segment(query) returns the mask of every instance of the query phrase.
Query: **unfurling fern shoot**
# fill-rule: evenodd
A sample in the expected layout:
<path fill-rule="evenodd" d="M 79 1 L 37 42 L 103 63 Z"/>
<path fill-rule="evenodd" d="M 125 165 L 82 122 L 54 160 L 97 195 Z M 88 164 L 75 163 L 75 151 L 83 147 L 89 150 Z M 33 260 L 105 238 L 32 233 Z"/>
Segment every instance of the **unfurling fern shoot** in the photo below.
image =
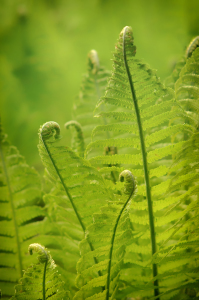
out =
<path fill-rule="evenodd" d="M 29 246 L 28 250 L 31 256 L 33 254 L 33 250 L 37 252 L 38 254 L 38 258 L 39 262 L 44 263 L 43 281 L 42 283 L 43 299 L 44 300 L 46 299 L 46 290 L 45 286 L 46 278 L 46 270 L 48 262 L 50 257 L 49 254 L 45 248 L 46 247 L 44 247 L 37 243 L 36 243 L 29 245 Z"/>
<path fill-rule="evenodd" d="M 63 282 L 56 269 L 56 266 L 51 256 L 49 251 L 43 246 L 37 243 L 32 243 L 34 244 L 30 244 L 28 249 L 31 256 L 35 250 L 38 254 L 38 263 L 30 266 L 24 273 L 21 279 L 19 284 L 15 286 L 15 295 L 11 298 L 12 300 L 21 299 L 41 300 L 52 299 L 64 299 L 69 300 L 69 292 L 65 290 L 65 283 Z"/>
<path fill-rule="evenodd" d="M 63 171 L 63 165 L 58 165 L 58 160 L 57 160 L 55 155 L 55 151 L 52 150 L 52 154 L 50 150 L 53 147 L 49 144 L 54 142 L 53 140 L 49 142 L 46 141 L 50 139 L 50 138 L 59 139 L 60 137 L 60 128 L 58 123 L 52 121 L 46 123 L 40 128 L 39 135 L 41 142 L 41 144 L 43 144 L 45 149 L 47 153 L 48 159 L 50 159 L 51 163 L 47 162 L 45 158 L 42 159 L 52 175 L 54 172 L 55 178 L 58 177 L 65 192 L 69 200 L 77 218 L 81 226 L 82 230 L 85 236 L 86 230 L 86 225 L 79 208 L 76 204 L 74 200 L 74 196 L 70 191 L 64 177 L 65 175 Z M 39 144 L 40 154 L 42 157 L 46 154 L 44 154 L 43 146 Z M 67 150 L 63 147 L 58 149 L 60 150 L 63 157 Z M 92 252 L 94 249 L 93 244 L 89 241 L 89 237 L 87 240 L 90 248 Z M 87 163 L 82 159 L 75 157 L 79 160 L 81 160 L 82 166 Z M 94 259 L 95 264 L 99 263 L 98 262 L 97 258 L 95 256 Z M 71 150 L 70 150 L 73 156 L 75 156 L 75 153 Z M 100 276 L 103 274 L 99 271 L 98 274 Z M 59 153 L 58 150 L 57 153 Z M 53 164 L 53 169 L 52 167 Z"/>
<path fill-rule="evenodd" d="M 128 195 L 127 199 L 124 204 L 117 218 L 114 226 L 113 233 L 111 241 L 111 246 L 109 254 L 108 274 L 107 274 L 106 299 L 107 300 L 109 299 L 110 282 L 111 268 L 112 257 L 114 244 L 115 237 L 118 225 L 123 212 L 129 202 L 131 198 L 135 193 L 136 189 L 136 182 L 134 177 L 132 173 L 128 170 L 125 170 L 121 172 L 119 176 L 119 180 L 122 182 L 124 182 L 124 192 L 127 196 Z"/>
<path fill-rule="evenodd" d="M 56 139 L 58 139 L 60 136 L 60 128 L 58 123 L 51 121 L 46 123 L 40 128 L 39 135 L 43 143 L 49 157 L 58 176 L 70 201 L 72 206 L 79 221 L 84 232 L 85 232 L 86 229 L 79 214 L 72 198 L 68 190 L 67 186 L 66 186 L 62 177 L 51 154 L 47 145 L 46 140 L 51 138 L 52 136 Z"/>
<path fill-rule="evenodd" d="M 94 74 L 94 75 L 98 73 L 100 69 L 100 67 L 99 58 L 96 50 L 91 50 L 88 55 L 88 61 L 89 67 L 91 70 L 92 74 Z"/>
<path fill-rule="evenodd" d="M 199 36 L 196 37 L 192 40 L 187 48 L 186 52 L 186 56 L 187 58 L 191 57 L 194 50 L 198 47 L 199 47 Z"/>
<path fill-rule="evenodd" d="M 84 147 L 85 149 L 84 142 L 83 133 L 82 128 L 80 123 L 74 120 L 68 122 L 64 125 L 66 129 L 73 127 L 75 128 L 76 132 L 76 139 L 75 137 L 74 142 L 75 146 L 74 144 L 75 149 L 77 149 L 77 151 L 80 157 L 84 157 Z"/>

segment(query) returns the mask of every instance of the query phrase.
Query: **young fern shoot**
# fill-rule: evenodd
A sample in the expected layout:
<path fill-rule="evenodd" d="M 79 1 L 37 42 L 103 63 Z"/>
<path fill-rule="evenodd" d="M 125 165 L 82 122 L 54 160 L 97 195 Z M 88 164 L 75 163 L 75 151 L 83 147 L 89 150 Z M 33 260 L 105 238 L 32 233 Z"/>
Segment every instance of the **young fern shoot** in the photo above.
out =
<path fill-rule="evenodd" d="M 115 237 L 118 225 L 123 212 L 129 202 L 131 198 L 135 192 L 136 188 L 136 183 L 134 177 L 130 171 L 129 170 L 125 170 L 120 173 L 119 179 L 121 182 L 125 182 L 124 191 L 125 194 L 128 195 L 127 199 L 122 208 L 116 220 L 113 230 L 113 234 L 111 240 L 111 246 L 109 256 L 108 272 L 107 279 L 107 285 L 106 300 L 110 299 L 109 298 L 110 283 L 111 267 L 113 250 Z"/>
<path fill-rule="evenodd" d="M 65 290 L 64 283 L 61 279 L 58 273 L 57 274 L 56 266 L 48 250 L 43 246 L 37 243 L 33 243 L 35 244 L 30 244 L 28 249 L 31 256 L 35 250 L 38 254 L 38 263 L 34 264 L 25 271 L 21 279 L 19 284 L 15 286 L 15 295 L 11 298 L 12 300 L 17 299 L 25 300 L 26 299 L 38 300 L 40 299 L 44 300 L 49 299 L 60 299 L 69 300 L 69 293 Z"/>
<path fill-rule="evenodd" d="M 40 137 L 42 141 L 54 168 L 56 173 L 58 176 L 69 199 L 72 206 L 78 219 L 83 231 L 85 232 L 86 228 L 83 222 L 82 223 L 82 218 L 81 218 L 74 202 L 65 183 L 63 178 L 58 169 L 56 163 L 53 158 L 50 151 L 48 146 L 46 142 L 46 140 L 52 137 L 52 135 L 55 139 L 59 139 L 60 135 L 60 128 L 58 123 L 51 121 L 52 122 L 48 122 L 43 125 L 40 130 Z"/>
<path fill-rule="evenodd" d="M 43 280 L 42 284 L 42 288 L 43 300 L 46 300 L 46 270 L 48 262 L 50 258 L 49 253 L 45 250 L 44 246 L 43 248 L 40 244 L 34 243 L 36 244 L 31 244 L 28 249 L 31 256 L 33 254 L 33 250 L 39 253 L 38 258 L 39 262 L 44 263 Z"/>
<path fill-rule="evenodd" d="M 74 138 L 74 147 L 77 151 L 80 157 L 84 157 L 84 151 L 85 149 L 84 140 L 82 128 L 80 123 L 76 121 L 73 120 L 66 123 L 65 124 L 65 128 L 68 129 L 69 129 L 73 127 L 76 131 L 76 138 Z"/>

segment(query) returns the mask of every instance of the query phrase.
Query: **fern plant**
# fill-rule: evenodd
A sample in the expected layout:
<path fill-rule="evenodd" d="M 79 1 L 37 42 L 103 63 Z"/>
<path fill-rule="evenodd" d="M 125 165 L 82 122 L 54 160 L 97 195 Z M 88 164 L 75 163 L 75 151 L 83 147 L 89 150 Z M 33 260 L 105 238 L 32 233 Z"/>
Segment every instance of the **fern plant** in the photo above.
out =
<path fill-rule="evenodd" d="M 113 73 L 109 81 L 105 96 L 101 98 L 97 106 L 98 107 L 103 104 L 107 105 L 107 111 L 98 113 L 98 117 L 105 116 L 109 120 L 107 125 L 99 126 L 94 129 L 93 134 L 94 141 L 87 148 L 87 153 L 96 147 L 101 148 L 108 146 L 117 146 L 121 153 L 110 156 L 99 156 L 90 158 L 90 162 L 95 166 L 99 163 L 110 164 L 121 164 L 133 171 L 137 177 L 139 189 L 136 197 L 132 206 L 131 220 L 135 227 L 135 231 L 141 236 L 137 244 L 133 243 L 127 248 L 126 264 L 130 270 L 124 272 L 123 282 L 128 286 L 128 294 L 129 292 L 129 285 L 134 285 L 132 288 L 132 294 L 136 292 L 137 287 L 144 289 L 143 294 L 148 296 L 150 292 L 146 282 L 154 281 L 154 296 L 159 300 L 158 279 L 162 280 L 161 286 L 164 286 L 163 279 L 169 277 L 169 272 L 162 275 L 158 275 L 156 260 L 152 260 L 152 276 L 150 273 L 149 263 L 150 259 L 150 248 L 153 257 L 157 252 L 157 247 L 155 236 L 157 235 L 158 247 L 160 247 L 164 240 L 170 240 L 175 230 L 175 225 L 171 225 L 178 216 L 173 213 L 172 206 L 180 200 L 172 196 L 167 191 L 170 184 L 170 176 L 164 176 L 168 173 L 171 163 L 171 156 L 178 152 L 184 144 L 184 141 L 179 141 L 175 143 L 171 143 L 168 138 L 172 135 L 177 135 L 188 132 L 192 135 L 194 128 L 188 124 L 183 124 L 181 120 L 187 120 L 188 116 L 179 105 L 175 99 L 175 95 L 171 89 L 166 89 L 148 66 L 134 58 L 135 52 L 135 47 L 133 41 L 132 31 L 129 27 L 125 27 L 121 34 L 115 50 L 114 57 Z M 112 139 L 96 139 L 96 135 L 102 131 L 109 131 L 112 135 Z M 118 168 L 114 166 L 109 168 L 103 168 L 100 172 L 109 172 Z M 169 125 L 173 118 L 178 118 L 178 123 L 173 125 Z M 164 260 L 161 260 L 162 267 L 164 270 Z M 156 221 L 156 229 L 157 233 L 155 231 L 154 221 Z M 145 197 L 149 203 L 147 208 Z M 126 152 L 123 147 L 129 148 Z M 162 180 L 158 183 L 160 175 Z M 142 257 L 136 254 L 144 254 Z M 132 268 L 129 268 L 129 264 L 132 264 Z M 155 209 L 155 214 L 153 211 L 153 205 Z M 171 266 L 170 274 L 173 271 Z M 132 276 L 133 272 L 137 276 Z M 136 278 L 139 273 L 139 279 Z M 119 121 L 117 124 L 114 120 Z M 139 166 L 143 166 L 143 170 Z M 140 290 L 138 295 L 141 295 Z M 143 185 L 143 178 L 145 182 Z"/>
<path fill-rule="evenodd" d="M 40 232 L 41 221 L 45 216 L 46 214 L 43 208 L 43 204 L 40 178 L 34 169 L 28 166 L 25 161 L 16 148 L 9 143 L 7 137 L 3 132 L 2 127 L 0 127 L 0 153 L 1 157 L 0 168 L 1 177 L 0 182 L 0 261 L 0 284 L 3 296 L 9 296 L 13 295 L 15 285 L 22 276 L 24 271 L 30 264 L 30 258 L 26 255 L 28 246 Z"/>
<path fill-rule="evenodd" d="M 60 143 L 60 125 L 55 122 L 47 122 L 39 129 L 39 153 L 46 169 L 45 175 L 50 191 L 43 196 L 45 209 L 37 208 L 43 212 L 42 219 L 39 223 L 40 231 L 35 230 L 32 235 L 28 235 L 24 244 L 37 240 L 30 248 L 39 252 L 39 264 L 31 267 L 25 272 L 13 299 L 56 299 L 60 298 L 77 300 L 112 299 L 194 299 L 199 299 L 198 278 L 199 241 L 198 230 L 198 174 L 198 73 L 199 53 L 196 39 L 192 42 L 182 63 L 177 65 L 177 72 L 166 81 L 168 88 L 163 85 L 148 65 L 135 58 L 136 51 L 131 28 L 126 26 L 120 34 L 113 57 L 113 71 L 105 89 L 105 84 L 109 73 L 100 67 L 97 54 L 93 49 L 89 54 L 89 65 L 88 74 L 84 78 L 80 94 L 73 111 L 75 120 L 65 123 L 66 128 L 73 127 L 75 131 L 73 136 L 72 149 L 64 146 Z M 10 158 L 7 152 L 3 152 L 2 163 L 5 175 L 5 183 L 10 186 L 3 156 Z M 57 276 L 54 263 L 46 249 L 39 244 L 44 244 L 51 252 L 61 276 Z M 29 296 L 33 286 L 39 293 Z M 9 253 L 5 250 L 4 258 Z M 92 112 L 95 108 L 95 119 Z M 36 203 L 31 199 L 31 205 Z"/>

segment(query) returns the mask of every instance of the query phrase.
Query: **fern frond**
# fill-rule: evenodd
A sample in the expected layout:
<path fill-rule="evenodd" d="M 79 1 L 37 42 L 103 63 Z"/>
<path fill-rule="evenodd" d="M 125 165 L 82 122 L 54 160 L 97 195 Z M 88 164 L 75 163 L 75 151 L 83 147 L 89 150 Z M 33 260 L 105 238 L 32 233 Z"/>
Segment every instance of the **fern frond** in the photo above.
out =
<path fill-rule="evenodd" d="M 31 244 L 29 247 L 29 253 L 33 255 L 33 251 L 38 252 L 38 257 L 39 263 L 35 264 L 30 267 L 24 272 L 23 277 L 19 285 L 15 286 L 15 295 L 10 299 L 26 299 L 35 300 L 44 299 L 42 300 L 51 299 L 61 299 L 65 300 L 69 299 L 69 293 L 64 289 L 64 284 L 56 270 L 56 266 L 51 256 L 49 251 L 39 244 Z"/>
<path fill-rule="evenodd" d="M 189 117 L 176 100 L 174 92 L 170 89 L 164 87 L 151 69 L 139 60 L 134 58 L 135 50 L 131 29 L 127 27 L 122 31 L 114 53 L 112 76 L 109 81 L 105 96 L 101 98 L 97 105 L 96 111 L 102 104 L 106 106 L 106 111 L 98 112 L 97 117 L 105 116 L 108 121 L 108 125 L 98 126 L 93 130 L 93 142 L 87 146 L 88 160 L 94 165 L 104 165 L 100 172 L 109 172 L 107 165 L 111 165 L 110 171 L 122 167 L 137 171 L 139 188 L 137 195 L 131 202 L 131 219 L 138 239 L 127 247 L 125 258 L 126 269 L 122 271 L 120 279 L 123 284 L 122 293 L 123 297 L 128 296 L 151 296 L 152 281 L 155 282 L 155 296 L 159 300 L 157 285 L 160 278 L 160 293 L 164 293 L 164 281 L 167 277 L 166 273 L 164 280 L 158 274 L 156 268 L 156 261 L 151 259 L 151 244 L 153 256 L 157 252 L 155 244 L 155 232 L 153 222 L 155 222 L 158 248 L 163 240 L 172 243 L 173 236 L 176 244 L 180 235 L 179 226 L 183 228 L 181 232 L 187 228 L 182 225 L 186 214 L 181 208 L 186 197 L 181 197 L 180 192 L 171 196 L 168 192 L 171 182 L 171 176 L 167 175 L 171 168 L 172 160 L 186 144 L 182 136 L 193 134 L 194 130 L 193 122 L 189 123 Z M 118 153 L 111 156 L 95 156 L 92 149 L 97 148 L 102 149 L 106 146 L 110 147 L 117 145 Z M 109 132 L 110 139 L 100 139 L 101 130 Z M 170 136 L 178 137 L 175 143 L 171 142 Z M 151 199 L 148 210 L 145 198 Z M 177 224 L 177 216 L 181 218 L 181 223 Z M 178 276 L 178 280 L 183 283 L 184 279 Z M 151 262 L 153 270 L 153 280 L 152 273 L 149 262 Z M 109 187 L 115 190 L 114 186 L 109 183 Z M 142 287 L 142 291 L 137 290 L 138 286 Z M 191 212 L 194 206 L 189 206 Z M 125 286 L 130 285 L 125 292 Z M 134 128 L 138 122 L 138 129 Z M 155 209 L 153 213 L 152 202 Z M 144 166 L 144 172 L 140 168 Z M 149 228 L 151 223 L 151 235 Z M 179 293 L 180 285 L 177 286 Z M 175 124 L 172 123 L 175 118 Z M 185 119 L 187 124 L 183 123 Z M 134 274 L 133 280 L 131 274 Z"/>
<path fill-rule="evenodd" d="M 189 276 L 188 274 L 198 273 L 198 265 L 199 251 L 198 244 L 199 238 L 198 227 L 199 209 L 198 211 L 199 203 L 198 204 L 199 195 L 198 182 L 199 184 L 198 161 L 199 160 L 198 151 L 199 142 L 198 135 L 198 111 L 199 83 L 198 79 L 199 73 L 199 59 L 198 38 L 196 38 L 194 42 L 189 45 L 187 52 L 187 58 L 186 63 L 182 69 L 175 85 L 176 98 L 189 117 L 186 121 L 186 123 L 194 125 L 195 129 L 192 133 L 183 134 L 186 141 L 180 151 L 175 157 L 174 164 L 171 170 L 176 168 L 176 173 L 173 177 L 170 186 L 170 190 L 172 195 L 179 199 L 181 196 L 181 200 L 177 207 L 181 216 L 180 223 L 176 221 L 175 230 L 173 230 L 173 235 L 175 238 L 175 234 L 182 235 L 180 238 L 181 243 L 175 245 L 174 242 L 169 252 L 170 257 L 174 251 L 176 263 L 184 258 L 184 261 L 186 273 L 184 280 L 182 278 L 182 285 L 184 288 L 184 293 L 192 293 L 196 296 L 198 290 L 197 286 L 199 281 L 198 277 L 193 275 Z"/>
<path fill-rule="evenodd" d="M 125 185 L 123 190 L 124 196 L 115 195 L 114 201 L 108 201 L 107 205 L 101 208 L 100 212 L 94 214 L 94 224 L 88 227 L 88 235 L 82 242 L 81 243 L 81 258 L 77 266 L 78 274 L 77 283 L 80 288 L 74 299 L 113 299 L 117 289 L 120 272 L 123 265 L 123 257 L 125 252 L 125 248 L 132 239 L 132 230 L 128 212 L 129 208 L 127 206 L 132 196 L 135 192 L 136 186 L 135 180 L 131 172 L 125 169 L 120 175 L 120 180 L 121 182 L 125 181 Z M 86 246 L 86 241 L 88 237 L 94 245 L 95 250 L 91 253 Z M 94 256 L 98 257 L 99 263 L 93 266 L 91 259 Z M 96 277 L 97 273 L 100 269 L 103 275 L 100 278 Z"/>
<path fill-rule="evenodd" d="M 106 119 L 98 120 L 93 118 L 93 112 L 98 101 L 103 94 L 106 86 L 108 77 L 111 74 L 103 68 L 100 64 L 98 55 L 95 50 L 91 50 L 88 55 L 88 72 L 84 76 L 82 82 L 81 88 L 79 94 L 79 96 L 74 103 L 73 110 L 72 115 L 73 113 L 73 118 L 81 124 L 84 137 L 86 147 L 91 140 L 91 133 L 94 127 L 102 122 L 101 124 L 106 123 Z"/>
<path fill-rule="evenodd" d="M 5 134 L 4 134 L 0 124 L 0 154 L 1 158 L 0 165 L 0 219 L 0 282 L 3 296 L 11 296 L 14 292 L 14 286 L 22 276 L 22 272 L 29 264 L 29 258 L 26 254 L 28 249 L 23 247 L 28 243 L 33 242 L 40 232 L 41 222 L 45 215 L 45 212 L 42 207 L 43 203 L 42 199 L 40 178 L 34 169 L 29 167 L 23 158 L 15 147 L 10 145 Z"/>
<path fill-rule="evenodd" d="M 56 139 L 58 139 L 60 132 L 59 125 L 54 122 L 48 122 L 43 125 L 40 130 L 40 137 L 39 152 L 45 167 L 47 168 L 48 172 L 55 180 L 59 179 L 58 188 L 63 189 L 69 201 L 82 228 L 83 232 L 85 232 L 86 228 L 92 221 L 92 214 L 99 206 L 98 202 L 92 198 L 93 194 L 92 193 L 99 196 L 100 201 L 104 201 L 101 198 L 104 192 L 103 187 L 103 179 L 98 173 L 96 169 L 92 168 L 88 162 L 76 155 L 69 147 L 55 146 Z M 87 196 L 83 204 L 82 199 L 87 191 Z M 53 129 L 56 132 L 53 139 Z M 88 213 L 87 205 L 89 205 L 89 211 Z M 102 184 L 102 190 L 99 189 Z M 79 210 L 81 210 L 81 215 L 79 211 Z"/>

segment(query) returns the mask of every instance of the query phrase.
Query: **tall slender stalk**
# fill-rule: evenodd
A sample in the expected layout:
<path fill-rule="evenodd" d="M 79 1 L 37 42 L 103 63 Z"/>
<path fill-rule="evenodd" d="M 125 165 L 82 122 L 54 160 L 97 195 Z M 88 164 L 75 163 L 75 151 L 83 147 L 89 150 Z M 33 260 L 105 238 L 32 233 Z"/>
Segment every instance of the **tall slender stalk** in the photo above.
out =
<path fill-rule="evenodd" d="M 128 188 L 126 187 L 126 193 L 129 194 L 129 195 L 120 212 L 117 218 L 114 226 L 113 233 L 111 240 L 111 245 L 109 255 L 108 273 L 107 276 L 107 285 L 106 283 L 107 289 L 106 296 L 106 300 L 110 300 L 109 299 L 110 279 L 111 271 L 112 258 L 114 242 L 117 229 L 119 222 L 123 212 L 130 200 L 134 192 L 136 187 L 134 178 L 131 172 L 127 170 L 124 170 L 120 175 L 120 181 L 126 181 L 126 186 L 128 185 Z"/>
<path fill-rule="evenodd" d="M 141 120 L 138 104 L 134 87 L 130 71 L 127 60 L 126 54 L 125 39 L 127 32 L 129 29 L 128 25 L 124 28 L 123 35 L 123 54 L 124 62 L 130 86 L 132 96 L 134 104 L 139 132 L 141 147 L 142 156 L 143 162 L 143 166 L 145 179 L 146 189 L 146 193 L 148 204 L 149 221 L 150 229 L 151 241 L 152 254 L 153 256 L 156 252 L 156 244 L 155 229 L 153 215 L 153 210 L 151 194 L 148 165 L 147 160 L 147 156 L 145 144 L 144 135 Z M 154 279 L 154 295 L 157 297 L 156 300 L 160 300 L 159 295 L 159 288 L 158 279 Z M 157 264 L 153 263 L 152 266 L 153 273 L 153 277 L 156 277 L 158 275 Z"/>

